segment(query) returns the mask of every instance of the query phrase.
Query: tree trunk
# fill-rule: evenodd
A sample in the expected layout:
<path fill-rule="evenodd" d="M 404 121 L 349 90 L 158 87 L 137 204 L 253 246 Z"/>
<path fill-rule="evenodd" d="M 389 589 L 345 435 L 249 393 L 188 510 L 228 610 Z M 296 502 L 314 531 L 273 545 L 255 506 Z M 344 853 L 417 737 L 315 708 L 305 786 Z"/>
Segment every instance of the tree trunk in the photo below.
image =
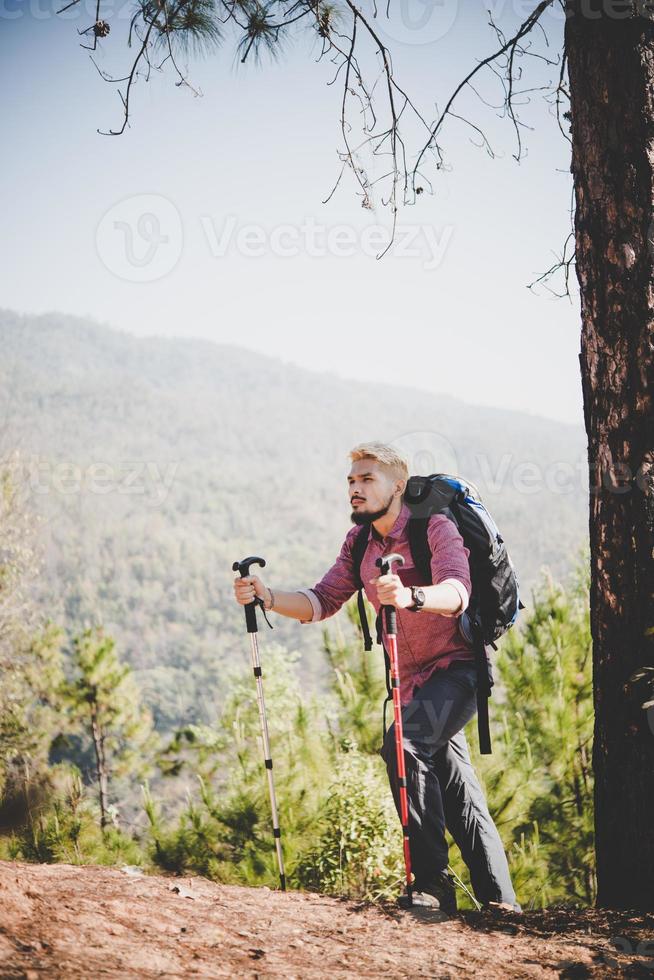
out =
<path fill-rule="evenodd" d="M 98 781 L 99 793 L 99 799 L 101 819 L 101 827 L 104 831 L 108 823 L 108 781 L 107 770 L 104 747 L 104 737 L 97 719 L 96 711 L 92 707 L 92 733 L 96 759 L 96 772 Z"/>
<path fill-rule="evenodd" d="M 648 693 L 628 682 L 637 668 L 654 665 L 654 424 L 652 410 L 654 333 L 653 218 L 654 172 L 654 26 L 651 14 L 637 13 L 637 5 L 613 0 L 567 0 L 566 45 L 570 85 L 573 150 L 572 168 L 576 197 L 576 264 L 581 293 L 582 326 L 580 359 L 590 470 L 591 624 L 593 642 L 595 721 L 593 760 L 595 775 L 595 823 L 599 903 L 600 907 L 654 909 L 654 728 L 641 706 Z"/>

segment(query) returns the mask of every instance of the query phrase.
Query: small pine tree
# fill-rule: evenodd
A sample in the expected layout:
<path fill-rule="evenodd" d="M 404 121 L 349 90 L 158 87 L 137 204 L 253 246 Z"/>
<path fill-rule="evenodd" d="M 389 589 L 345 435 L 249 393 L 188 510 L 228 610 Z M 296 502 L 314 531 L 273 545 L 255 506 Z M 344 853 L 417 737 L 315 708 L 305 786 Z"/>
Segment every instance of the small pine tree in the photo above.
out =
<path fill-rule="evenodd" d="M 10 787 L 9 792 L 15 792 L 18 786 L 26 791 L 31 781 L 42 777 L 47 767 L 48 752 L 52 740 L 62 728 L 59 713 L 59 691 L 63 678 L 61 647 L 62 632 L 50 623 L 39 632 L 14 648 L 12 658 L 1 664 L 3 681 L 0 690 L 0 797 Z"/>
<path fill-rule="evenodd" d="M 168 828 L 153 800 L 146 795 L 146 813 L 150 822 L 154 861 L 169 870 L 200 872 L 218 880 L 248 884 L 274 884 L 277 873 L 267 782 L 262 750 L 256 690 L 251 667 L 244 665 L 229 678 L 229 694 L 214 726 L 189 726 L 178 732 L 160 762 L 163 771 L 176 775 L 183 771 L 194 774 L 185 809 L 180 813 L 176 827 Z M 299 655 L 271 643 L 266 649 L 263 666 L 265 698 L 283 846 L 288 870 L 292 869 L 297 853 L 312 835 L 325 788 L 333 774 L 333 744 L 322 721 L 323 709 L 319 702 L 302 695 L 297 664 Z"/>
<path fill-rule="evenodd" d="M 56 694 L 61 678 L 60 636 L 57 628 L 43 624 L 34 595 L 34 581 L 41 565 L 35 542 L 35 530 L 38 522 L 25 503 L 26 486 L 22 462 L 18 452 L 7 457 L 0 457 L 0 675 L 2 679 L 0 686 L 0 808 L 12 810 L 19 820 L 15 805 L 19 797 L 27 799 L 44 779 L 50 741 L 58 730 Z M 13 819 L 3 812 L 0 822 L 11 824 Z"/>
<path fill-rule="evenodd" d="M 353 634 L 347 639 L 337 619 L 330 629 L 323 629 L 323 650 L 330 668 L 328 677 L 329 693 L 335 708 L 337 722 L 334 733 L 338 737 L 343 735 L 354 740 L 362 752 L 376 754 L 381 746 L 383 739 L 383 718 L 382 707 L 386 694 L 384 658 L 380 647 L 375 646 L 372 651 L 365 651 L 356 602 L 351 600 L 346 607 L 346 612 Z M 371 605 L 367 616 L 371 620 Z"/>
<path fill-rule="evenodd" d="M 314 823 L 312 841 L 299 858 L 294 870 L 296 879 L 301 886 L 327 893 L 370 900 L 388 899 L 402 890 L 403 866 L 401 835 L 394 805 L 381 759 L 359 751 L 354 742 L 343 738 L 339 752 L 335 755 L 332 782 L 326 786 L 321 798 L 321 808 Z"/>
<path fill-rule="evenodd" d="M 593 703 L 588 561 L 580 560 L 567 587 L 553 581 L 547 572 L 533 595 L 533 606 L 522 625 L 505 636 L 496 658 L 498 682 L 492 703 L 495 726 L 494 756 L 487 762 L 474 759 L 483 773 L 492 812 L 508 848 L 516 892 L 524 903 L 543 906 L 556 902 L 591 904 L 595 897 L 595 880 L 593 834 L 593 782 L 592 767 Z"/>
<path fill-rule="evenodd" d="M 110 802 L 110 789 L 112 780 L 130 776 L 144 779 L 148 772 L 155 745 L 151 714 L 140 705 L 140 695 L 129 666 L 121 662 L 115 650 L 115 641 L 100 628 L 86 630 L 73 638 L 72 647 L 73 678 L 64 684 L 63 693 L 73 720 L 90 736 L 93 746 L 101 826 L 103 830 L 112 822 L 116 822 L 115 809 Z"/>

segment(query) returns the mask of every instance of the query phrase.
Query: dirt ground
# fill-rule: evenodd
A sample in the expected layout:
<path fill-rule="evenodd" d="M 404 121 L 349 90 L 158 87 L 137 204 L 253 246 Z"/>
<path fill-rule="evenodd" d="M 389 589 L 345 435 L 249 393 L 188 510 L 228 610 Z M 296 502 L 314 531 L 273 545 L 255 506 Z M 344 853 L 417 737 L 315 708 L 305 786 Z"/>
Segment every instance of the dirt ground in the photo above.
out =
<path fill-rule="evenodd" d="M 654 977 L 654 917 L 617 913 L 553 910 L 523 914 L 466 912 L 446 921 L 440 913 L 372 907 L 313 894 L 217 885 L 203 879 L 145 876 L 132 870 L 0 862 L 0 978 L 190 977 L 301 978 L 326 977 L 515 978 Z"/>

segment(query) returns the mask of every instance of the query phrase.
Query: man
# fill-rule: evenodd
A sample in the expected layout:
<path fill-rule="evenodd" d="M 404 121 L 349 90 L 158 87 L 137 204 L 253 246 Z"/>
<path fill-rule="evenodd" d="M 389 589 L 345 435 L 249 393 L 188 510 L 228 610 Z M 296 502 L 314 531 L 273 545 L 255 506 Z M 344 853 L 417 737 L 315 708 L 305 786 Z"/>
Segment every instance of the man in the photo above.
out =
<path fill-rule="evenodd" d="M 458 618 L 467 607 L 471 588 L 469 553 L 454 523 L 442 513 L 431 516 L 428 527 L 431 560 L 432 584 L 422 581 L 410 554 L 407 524 L 411 513 L 402 499 L 409 475 L 406 461 L 391 447 L 372 442 L 352 449 L 348 488 L 354 526 L 348 533 L 335 563 L 315 587 L 286 593 L 266 586 L 257 575 L 235 580 L 237 602 L 245 605 L 258 596 L 265 608 L 306 623 L 322 621 L 335 613 L 358 590 L 351 549 L 363 525 L 369 528 L 368 543 L 359 568 L 367 597 L 378 613 L 382 605 L 393 605 L 397 611 L 398 650 L 408 798 L 411 859 L 414 876 L 413 904 L 456 912 L 456 897 L 452 878 L 448 873 L 448 849 L 444 831 L 448 828 L 470 870 L 474 892 L 481 903 L 519 911 L 504 850 L 471 763 L 463 728 L 476 712 L 476 668 L 472 649 L 458 630 Z M 393 724 L 386 734 L 381 753 L 386 765 L 396 807 L 401 812 Z M 379 576 L 376 558 L 393 552 L 403 555 L 404 563 L 395 573 Z"/>

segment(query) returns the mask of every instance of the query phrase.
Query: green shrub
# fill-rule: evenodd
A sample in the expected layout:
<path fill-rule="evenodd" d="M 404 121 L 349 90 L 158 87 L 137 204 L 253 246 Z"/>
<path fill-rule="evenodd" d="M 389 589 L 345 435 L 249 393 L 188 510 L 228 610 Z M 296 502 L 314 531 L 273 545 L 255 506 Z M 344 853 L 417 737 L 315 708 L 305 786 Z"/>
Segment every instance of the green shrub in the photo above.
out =
<path fill-rule="evenodd" d="M 104 833 L 100 830 L 96 802 L 90 798 L 78 772 L 72 768 L 56 767 L 54 792 L 38 808 L 30 813 L 27 823 L 11 835 L 5 848 L 10 858 L 47 863 L 61 862 L 73 864 L 98 864 L 113 865 L 118 863 L 143 864 L 143 853 L 137 841 L 115 828 L 108 828 Z"/>
<path fill-rule="evenodd" d="M 403 876 L 402 840 L 397 816 L 388 785 L 386 773 L 382 760 L 362 753 L 354 745 L 345 743 L 345 750 L 336 758 L 332 784 L 325 788 L 324 800 L 314 829 L 315 841 L 300 858 L 295 869 L 296 880 L 300 886 L 330 894 L 373 900 L 391 897 L 401 889 Z"/>

